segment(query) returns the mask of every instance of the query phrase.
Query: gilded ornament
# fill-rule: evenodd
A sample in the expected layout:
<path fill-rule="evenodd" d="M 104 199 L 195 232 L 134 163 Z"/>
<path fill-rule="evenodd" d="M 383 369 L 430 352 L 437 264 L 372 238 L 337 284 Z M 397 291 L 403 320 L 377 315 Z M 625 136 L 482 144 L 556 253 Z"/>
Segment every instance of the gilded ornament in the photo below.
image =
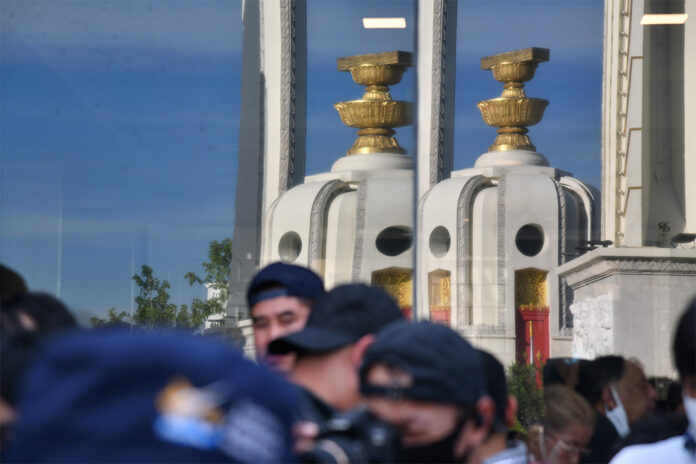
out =
<path fill-rule="evenodd" d="M 346 154 L 392 153 L 405 154 L 405 150 L 400 146 L 394 137 L 395 132 L 393 128 L 411 124 L 413 117 L 413 103 L 393 100 L 389 92 L 389 86 L 399 83 L 406 68 L 412 65 L 412 53 L 398 51 L 338 58 L 338 70 L 350 72 L 354 82 L 367 87 L 362 99 L 336 103 L 334 106 L 338 112 L 343 123 L 349 127 L 358 128 L 358 137 Z"/>
<path fill-rule="evenodd" d="M 544 99 L 534 98 L 528 98 L 525 93 L 523 82 L 531 80 L 534 76 L 538 63 L 549 60 L 549 50 L 534 47 L 481 58 L 481 68 L 485 70 L 491 70 L 495 79 L 504 83 L 504 89 L 500 97 L 479 102 L 477 106 L 480 110 L 485 123 L 498 128 L 498 135 L 488 151 L 523 150 L 536 151 L 527 134 L 526 126 L 530 126 L 540 122 L 549 101 Z"/>

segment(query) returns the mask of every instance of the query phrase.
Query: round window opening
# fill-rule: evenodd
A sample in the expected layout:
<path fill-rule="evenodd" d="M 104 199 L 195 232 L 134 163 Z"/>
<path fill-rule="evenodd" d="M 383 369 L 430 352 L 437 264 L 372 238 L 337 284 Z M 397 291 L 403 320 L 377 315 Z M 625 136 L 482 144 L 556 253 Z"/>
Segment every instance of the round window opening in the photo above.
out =
<path fill-rule="evenodd" d="M 302 246 L 301 237 L 295 232 L 291 231 L 284 234 L 279 241 L 278 250 L 281 261 L 290 263 L 295 261 L 301 252 Z"/>
<path fill-rule="evenodd" d="M 517 248 L 521 253 L 527 256 L 535 256 L 540 252 L 544 244 L 544 235 L 542 229 L 538 226 L 529 224 L 520 228 L 516 234 L 515 241 Z"/>
<path fill-rule="evenodd" d="M 403 226 L 393 226 L 383 229 L 378 235 L 376 239 L 376 247 L 381 253 L 387 256 L 396 256 L 406 251 L 411 247 L 412 241 L 412 232 L 410 228 Z"/>
<path fill-rule="evenodd" d="M 451 242 L 450 234 L 447 229 L 443 226 L 438 226 L 430 233 L 429 243 L 429 247 L 432 254 L 436 257 L 440 258 L 446 255 L 450 248 Z"/>

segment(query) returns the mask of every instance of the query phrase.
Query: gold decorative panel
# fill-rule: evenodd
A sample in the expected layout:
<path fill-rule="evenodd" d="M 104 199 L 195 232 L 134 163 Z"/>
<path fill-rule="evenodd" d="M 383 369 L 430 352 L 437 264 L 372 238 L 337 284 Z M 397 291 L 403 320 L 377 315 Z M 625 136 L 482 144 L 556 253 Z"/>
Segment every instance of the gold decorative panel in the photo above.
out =
<path fill-rule="evenodd" d="M 413 280 L 412 272 L 410 269 L 393 267 L 372 272 L 372 285 L 382 288 L 390 294 L 401 308 L 412 308 Z"/>
<path fill-rule="evenodd" d="M 546 296 L 547 292 L 547 272 L 531 268 L 522 270 L 515 271 L 515 303 L 516 307 L 536 308 L 547 307 L 547 300 Z"/>
<path fill-rule="evenodd" d="M 429 299 L 429 305 L 431 308 L 436 307 L 451 307 L 451 279 L 449 271 L 441 270 L 436 270 L 429 273 L 428 277 L 429 287 L 429 291 L 428 295 Z"/>

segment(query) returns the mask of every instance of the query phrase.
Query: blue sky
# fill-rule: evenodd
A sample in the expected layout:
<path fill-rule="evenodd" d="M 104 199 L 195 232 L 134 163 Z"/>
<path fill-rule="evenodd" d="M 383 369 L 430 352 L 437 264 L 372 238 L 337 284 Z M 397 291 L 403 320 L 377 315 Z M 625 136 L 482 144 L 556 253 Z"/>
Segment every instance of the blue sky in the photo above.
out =
<path fill-rule="evenodd" d="M 132 300 L 130 275 L 143 264 L 150 264 L 159 278 L 170 280 L 172 300 L 179 305 L 204 294 L 201 288 L 190 288 L 182 278 L 189 269 L 200 273 L 209 242 L 233 235 L 240 91 L 241 41 L 241 0 L 114 1 L 61 1 L 3 0 L 0 9 L 0 261 L 22 272 L 31 288 L 59 294 L 82 318 L 105 313 L 112 305 L 128 311 Z M 529 130 L 533 142 L 557 167 L 574 172 L 578 178 L 597 185 L 600 177 L 600 109 L 603 6 L 601 1 L 498 1 L 460 1 L 458 13 L 455 168 L 467 168 L 492 142 L 496 132 L 483 124 L 475 102 L 500 95 L 502 87 L 477 65 L 481 56 L 531 46 L 551 48 L 551 61 L 540 65 L 536 78 L 528 87 L 528 95 L 552 100 L 543 122 Z M 362 89 L 347 74 L 336 71 L 336 57 L 397 49 L 415 50 L 415 14 L 411 1 L 380 1 L 308 0 L 308 174 L 326 171 L 352 144 L 356 131 L 341 124 L 332 104 L 361 97 Z M 405 16 L 410 27 L 406 30 L 364 31 L 359 24 L 363 16 Z M 415 100 L 413 70 L 391 92 L 396 99 Z M 398 130 L 399 143 L 411 151 L 414 145 L 412 127 Z"/>

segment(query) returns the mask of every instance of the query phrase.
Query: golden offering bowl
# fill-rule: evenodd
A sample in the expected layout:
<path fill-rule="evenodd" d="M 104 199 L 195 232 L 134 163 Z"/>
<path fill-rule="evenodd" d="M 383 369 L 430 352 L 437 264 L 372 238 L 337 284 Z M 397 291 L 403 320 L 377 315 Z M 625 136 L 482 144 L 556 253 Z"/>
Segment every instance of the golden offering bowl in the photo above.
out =
<path fill-rule="evenodd" d="M 513 150 L 537 150 L 527 135 L 526 127 L 539 123 L 542 118 L 549 101 L 544 99 L 536 98 L 527 98 L 523 82 L 533 79 L 538 63 L 549 60 L 549 49 L 532 47 L 481 58 L 481 70 L 491 70 L 495 79 L 504 83 L 504 89 L 500 97 L 478 102 L 477 106 L 480 110 L 485 123 L 498 128 L 496 139 L 488 151 Z"/>
<path fill-rule="evenodd" d="M 411 102 L 395 101 L 391 100 L 387 101 L 354 100 L 352 101 L 340 102 L 334 105 L 339 114 L 341 119 L 344 124 L 350 127 L 363 129 L 366 128 L 384 128 L 399 127 L 411 124 L 413 117 L 413 106 Z"/>
<path fill-rule="evenodd" d="M 500 97 L 479 102 L 476 106 L 480 109 L 483 118 L 486 124 L 497 127 L 522 126 L 529 126 L 539 123 L 543 117 L 544 111 L 549 103 L 548 100 L 536 98 L 506 98 Z"/>
<path fill-rule="evenodd" d="M 494 79 L 500 82 L 525 82 L 531 80 L 534 76 L 538 63 L 531 61 L 525 62 L 516 62 L 502 63 L 492 66 L 491 69 L 493 73 Z"/>
<path fill-rule="evenodd" d="M 359 84 L 365 86 L 370 86 L 374 85 L 383 86 L 390 86 L 399 83 L 406 68 L 389 65 L 362 65 L 351 67 L 349 70 L 354 81 Z"/>
<path fill-rule="evenodd" d="M 337 67 L 339 71 L 349 71 L 355 82 L 366 87 L 362 99 L 342 102 L 334 105 L 343 123 L 349 127 L 358 128 L 358 137 L 351 148 L 347 151 L 348 155 L 380 153 L 394 153 L 405 154 L 405 150 L 400 146 L 394 137 L 395 132 L 392 128 L 411 124 L 413 119 L 413 106 L 411 102 L 394 101 L 389 92 L 389 86 L 400 82 L 405 70 L 413 64 L 412 53 L 400 51 L 387 52 L 346 57 L 337 59 Z"/>

